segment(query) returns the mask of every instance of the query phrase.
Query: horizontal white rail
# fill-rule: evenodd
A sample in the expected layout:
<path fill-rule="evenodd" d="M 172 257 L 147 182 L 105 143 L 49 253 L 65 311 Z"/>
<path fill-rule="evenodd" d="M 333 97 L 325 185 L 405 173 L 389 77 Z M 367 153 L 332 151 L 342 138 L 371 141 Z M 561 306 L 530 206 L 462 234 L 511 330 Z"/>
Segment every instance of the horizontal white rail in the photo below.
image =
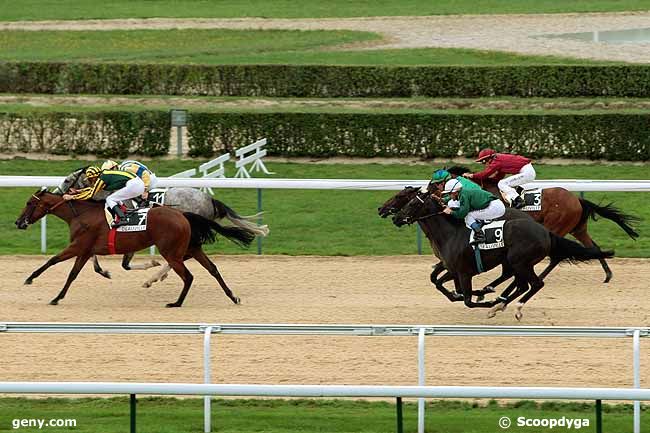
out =
<path fill-rule="evenodd" d="M 639 336 L 644 337 L 650 335 L 650 327 L 570 327 L 538 326 L 501 326 L 457 325 L 379 325 L 356 324 L 344 325 L 310 324 L 299 325 L 289 324 L 225 324 L 219 323 L 209 324 L 173 323 L 77 323 L 25 322 L 0 322 L 0 333 L 36 333 L 131 334 L 204 334 L 206 329 L 210 328 L 212 334 L 287 335 L 395 336 L 417 336 L 420 329 L 424 329 L 426 335 L 435 336 L 501 336 L 524 337 L 567 337 L 612 338 L 632 337 L 635 331 L 639 331 Z"/>
<path fill-rule="evenodd" d="M 376 180 L 332 179 L 273 179 L 251 178 L 214 178 L 207 179 L 197 178 L 163 177 L 158 179 L 158 187 L 235 188 L 268 189 L 310 189 L 339 190 L 375 190 L 398 191 L 407 186 L 414 186 L 419 187 L 427 184 L 429 180 Z M 571 191 L 636 192 L 645 192 L 650 191 L 650 180 L 593 180 L 559 179 L 557 180 L 541 180 L 527 185 L 534 187 L 548 188 L 553 187 L 563 187 Z M 43 186 L 52 187 L 60 185 L 64 178 L 60 176 L 0 176 L 0 187 L 39 187 Z"/>
<path fill-rule="evenodd" d="M 468 386 L 385 386 L 321 385 L 279 385 L 156 383 L 83 382 L 0 382 L 0 393 L 36 394 L 133 394 L 166 395 L 261 396 L 292 397 L 382 397 L 433 398 L 480 398 L 537 399 L 606 400 L 650 400 L 650 389 L 614 388 L 573 388 L 551 387 L 490 387 Z"/>

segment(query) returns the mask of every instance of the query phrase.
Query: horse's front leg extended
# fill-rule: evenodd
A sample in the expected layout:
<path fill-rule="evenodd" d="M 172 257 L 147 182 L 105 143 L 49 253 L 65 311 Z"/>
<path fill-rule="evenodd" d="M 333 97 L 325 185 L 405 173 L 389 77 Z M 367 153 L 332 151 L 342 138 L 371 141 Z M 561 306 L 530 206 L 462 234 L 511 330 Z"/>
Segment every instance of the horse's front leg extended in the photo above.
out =
<path fill-rule="evenodd" d="M 443 286 L 442 284 L 455 278 L 453 276 L 450 272 L 446 272 L 435 284 L 435 288 L 439 291 L 452 302 L 463 301 L 463 297 L 460 293 L 450 291 Z"/>
<path fill-rule="evenodd" d="M 83 254 L 85 255 L 78 256 L 72 269 L 69 274 L 66 282 L 63 288 L 59 294 L 50 302 L 50 305 L 57 305 L 60 300 L 64 298 L 71 284 L 76 278 L 83 267 L 90 257 L 90 254 Z"/>
<path fill-rule="evenodd" d="M 143 284 L 143 288 L 148 288 L 152 286 L 152 284 L 158 281 L 163 281 L 167 276 L 169 272 L 172 268 L 171 267 L 168 263 L 165 263 L 161 269 L 152 277 L 144 283 Z"/>
<path fill-rule="evenodd" d="M 112 278 L 111 277 L 110 272 L 106 270 L 102 269 L 102 268 L 99 263 L 97 255 L 93 255 L 93 263 L 94 271 L 104 277 L 108 279 Z"/>
<path fill-rule="evenodd" d="M 77 245 L 71 244 L 64 250 L 58 254 L 50 258 L 44 265 L 40 267 L 35 271 L 25 280 L 24 284 L 28 285 L 32 284 L 33 280 L 42 274 L 46 270 L 50 267 L 56 264 L 66 260 L 77 255 Z"/>
<path fill-rule="evenodd" d="M 494 305 L 494 301 L 488 302 L 476 302 L 472 301 L 472 276 L 468 274 L 461 274 L 456 278 L 457 283 L 457 287 L 461 290 L 464 298 L 463 300 L 465 304 L 468 308 L 489 308 Z"/>

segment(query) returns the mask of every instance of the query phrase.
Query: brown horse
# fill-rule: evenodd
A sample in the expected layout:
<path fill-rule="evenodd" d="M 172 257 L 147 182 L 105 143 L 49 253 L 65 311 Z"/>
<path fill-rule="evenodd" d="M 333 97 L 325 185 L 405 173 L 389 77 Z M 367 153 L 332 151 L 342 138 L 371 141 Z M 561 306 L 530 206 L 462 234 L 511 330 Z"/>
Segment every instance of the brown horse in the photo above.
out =
<path fill-rule="evenodd" d="M 579 198 L 564 188 L 557 187 L 543 189 L 541 211 L 525 212 L 536 221 L 542 224 L 552 233 L 562 237 L 570 234 L 586 247 L 599 247 L 589 235 L 587 225 L 590 218 L 594 220 L 599 216 L 611 220 L 621 227 L 632 239 L 636 239 L 639 235 L 630 224 L 638 222 L 639 218 L 622 212 L 611 204 L 600 206 L 587 200 Z M 484 189 L 505 201 L 501 194 L 497 184 L 498 180 L 488 178 L 482 181 L 472 179 Z M 599 261 L 606 275 L 604 282 L 609 282 L 612 277 L 612 272 L 604 258 L 600 258 Z M 453 176 L 460 176 L 470 171 L 464 167 L 455 166 L 446 170 Z"/>
<path fill-rule="evenodd" d="M 184 261 L 193 257 L 216 278 L 226 295 L 236 304 L 240 303 L 240 299 L 234 295 L 228 287 L 214 264 L 202 250 L 201 245 L 215 240 L 215 232 L 242 246 L 248 246 L 254 238 L 254 234 L 243 228 L 221 226 L 215 222 L 189 212 L 183 213 L 175 209 L 162 206 L 149 210 L 146 230 L 137 232 L 116 232 L 114 254 L 124 254 L 143 249 L 155 244 L 161 254 L 183 281 L 184 285 L 177 301 L 166 305 L 168 307 L 180 307 L 188 293 L 194 277 L 185 266 Z M 106 222 L 103 202 L 85 201 L 66 201 L 59 195 L 40 190 L 31 196 L 16 223 L 17 228 L 24 229 L 49 213 L 63 219 L 69 226 L 71 243 L 61 252 L 51 258 L 26 279 L 25 284 L 29 284 L 52 265 L 76 257 L 75 263 L 62 290 L 49 304 L 56 305 L 65 297 L 69 287 L 88 260 L 94 255 L 109 255 L 109 228 Z"/>

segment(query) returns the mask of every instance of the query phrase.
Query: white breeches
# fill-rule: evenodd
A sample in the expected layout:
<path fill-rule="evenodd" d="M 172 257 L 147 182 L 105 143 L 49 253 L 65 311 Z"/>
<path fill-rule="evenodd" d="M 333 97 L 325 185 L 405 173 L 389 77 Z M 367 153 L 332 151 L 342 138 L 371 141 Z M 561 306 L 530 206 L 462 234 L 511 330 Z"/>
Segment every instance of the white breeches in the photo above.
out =
<path fill-rule="evenodd" d="M 154 175 L 156 174 L 151 173 L 150 175 L 150 179 L 149 190 L 156 188 L 157 183 L 158 181 L 156 176 Z"/>
<path fill-rule="evenodd" d="M 465 219 L 465 223 L 468 228 L 471 228 L 471 225 L 478 220 L 482 221 L 489 220 L 493 220 L 498 218 L 504 215 L 506 210 L 505 206 L 501 200 L 495 199 L 490 202 L 489 206 L 483 209 L 479 210 L 471 211 L 466 215 Z"/>
<path fill-rule="evenodd" d="M 106 208 L 112 208 L 116 205 L 127 200 L 137 197 L 143 194 L 145 190 L 144 182 L 138 177 L 129 180 L 122 189 L 116 191 L 109 195 L 106 199 Z"/>
<path fill-rule="evenodd" d="M 503 179 L 498 182 L 498 188 L 506 197 L 511 203 L 518 195 L 514 187 L 534 181 L 536 177 L 536 173 L 531 163 L 529 163 L 521 168 L 519 173 Z"/>

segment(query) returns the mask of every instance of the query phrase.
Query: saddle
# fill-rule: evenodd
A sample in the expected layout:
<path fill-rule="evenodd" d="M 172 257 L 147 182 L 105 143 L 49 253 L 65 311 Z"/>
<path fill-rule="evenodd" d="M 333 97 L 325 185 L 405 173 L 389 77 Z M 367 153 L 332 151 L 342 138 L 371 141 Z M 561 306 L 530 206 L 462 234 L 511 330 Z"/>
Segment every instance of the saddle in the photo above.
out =
<path fill-rule="evenodd" d="M 130 209 L 123 205 L 120 205 L 126 216 L 126 224 L 115 229 L 120 232 L 145 231 L 147 227 L 148 212 L 151 208 L 142 208 Z M 114 219 L 112 215 L 108 210 L 105 210 L 106 219 L 110 229 L 112 225 Z"/>

